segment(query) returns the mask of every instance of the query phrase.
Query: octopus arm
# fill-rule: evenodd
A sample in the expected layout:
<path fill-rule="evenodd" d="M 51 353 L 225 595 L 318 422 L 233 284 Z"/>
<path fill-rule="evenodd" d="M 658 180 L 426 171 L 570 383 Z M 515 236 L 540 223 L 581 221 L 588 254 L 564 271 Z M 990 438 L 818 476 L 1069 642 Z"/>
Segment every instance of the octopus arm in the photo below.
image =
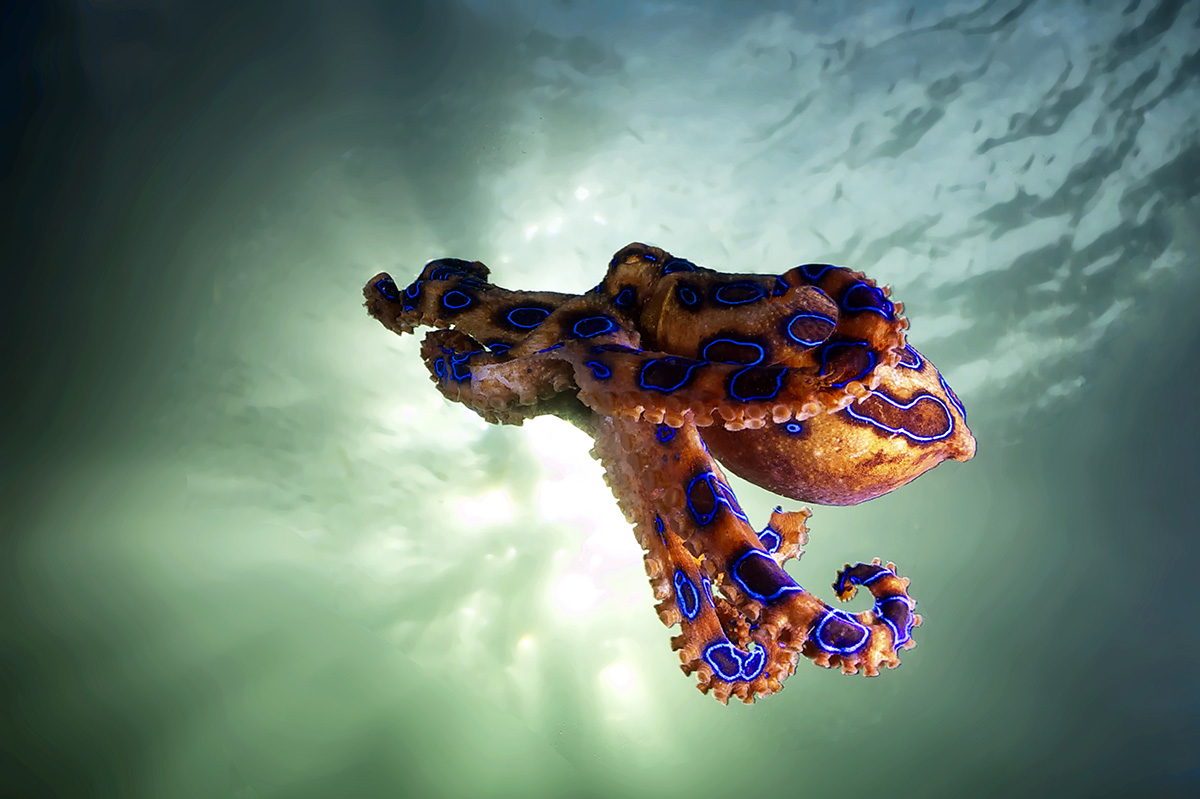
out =
<path fill-rule="evenodd" d="M 486 281 L 487 267 L 479 262 L 467 262 L 456 259 L 442 259 L 428 263 L 419 277 L 401 290 L 387 272 L 379 273 L 366 284 L 363 290 L 367 312 L 396 334 L 410 333 L 418 326 L 459 329 L 478 341 L 490 352 L 503 353 L 523 341 L 548 318 L 555 309 L 573 299 L 576 295 L 547 292 L 514 291 L 501 288 Z"/>
<path fill-rule="evenodd" d="M 646 552 L 646 566 L 664 624 L 681 624 L 681 634 L 672 640 L 686 673 L 696 673 L 700 690 L 726 702 L 732 695 L 747 702 L 778 691 L 802 654 L 822 666 L 875 675 L 881 667 L 899 665 L 898 649 L 912 648 L 911 629 L 921 622 L 907 593 L 908 580 L 897 576 L 893 565 L 876 562 L 845 567 L 833 585 L 840 598 L 849 599 L 859 585 L 865 585 L 876 599 L 873 610 L 852 614 L 832 608 L 799 586 L 779 565 L 804 542 L 806 510 L 789 515 L 777 510 L 763 535 L 755 533 L 689 418 L 678 428 L 611 417 L 598 422 L 594 453 L 606 467 L 607 478 Z M 781 556 L 771 546 L 789 550 Z"/>
<path fill-rule="evenodd" d="M 581 400 L 597 413 L 679 427 L 688 413 L 698 427 L 720 424 L 730 431 L 761 428 L 766 424 L 800 420 L 846 407 L 878 385 L 879 376 L 874 357 L 865 349 L 851 348 L 831 353 L 819 368 L 809 370 L 779 365 L 751 366 L 694 359 L 666 352 L 642 351 L 625 347 L 577 346 L 566 348 L 559 356 L 572 362 Z"/>

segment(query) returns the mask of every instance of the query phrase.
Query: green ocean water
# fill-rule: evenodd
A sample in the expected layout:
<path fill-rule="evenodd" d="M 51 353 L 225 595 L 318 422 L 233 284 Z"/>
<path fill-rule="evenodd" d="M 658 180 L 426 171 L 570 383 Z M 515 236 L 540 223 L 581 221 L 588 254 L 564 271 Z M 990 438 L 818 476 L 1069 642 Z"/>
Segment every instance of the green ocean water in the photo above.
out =
<path fill-rule="evenodd" d="M 709 796 L 864 792 L 911 796 L 1189 796 L 1200 784 L 1200 646 L 1196 620 L 1200 313 L 1200 4 L 1184 2 L 709 3 L 355 2 L 338 3 L 23 3 L 0 26 L 10 59 L 3 133 L 2 482 L 0 486 L 0 797 Z M 867 680 L 800 665 L 779 695 L 727 708 L 694 690 L 654 613 L 638 547 L 579 431 L 553 418 L 502 429 L 440 398 L 419 359 L 417 337 L 395 338 L 364 313 L 361 285 L 380 269 L 407 283 L 431 257 L 480 258 L 505 287 L 581 292 L 595 285 L 615 249 L 640 239 L 716 269 L 773 272 L 814 260 L 855 267 L 890 285 L 912 323 L 910 340 L 938 365 L 967 407 L 980 452 L 857 508 L 814 508 L 806 556 L 788 571 L 823 598 L 838 566 L 878 556 L 899 564 L 926 619 L 900 669 Z M 779 499 L 733 479 L 747 514 L 760 527 Z"/>

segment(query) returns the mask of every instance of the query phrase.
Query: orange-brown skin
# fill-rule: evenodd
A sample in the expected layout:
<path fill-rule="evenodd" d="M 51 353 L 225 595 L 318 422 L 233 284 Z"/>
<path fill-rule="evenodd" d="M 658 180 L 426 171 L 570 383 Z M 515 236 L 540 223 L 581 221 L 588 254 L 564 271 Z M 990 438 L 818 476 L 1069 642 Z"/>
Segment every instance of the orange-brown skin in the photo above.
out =
<path fill-rule="evenodd" d="M 948 458 L 967 461 L 976 450 L 960 404 L 935 368 L 906 343 L 902 307 L 861 273 L 826 265 L 804 265 L 778 276 L 717 273 L 640 243 L 619 250 L 600 286 L 584 295 L 504 290 L 488 282 L 487 266 L 446 258 L 429 263 L 416 282 L 402 290 L 383 272 L 363 289 L 369 313 L 397 334 L 429 325 L 421 353 L 441 393 L 496 423 L 513 423 L 547 412 L 567 418 L 590 432 L 614 493 L 646 552 L 646 566 L 664 624 L 681 623 L 682 634 L 672 640 L 687 673 L 697 672 L 700 690 L 747 701 L 777 691 L 801 654 L 824 666 L 876 674 L 881 665 L 898 666 L 897 649 L 913 647 L 910 631 L 920 623 L 904 579 L 878 560 L 843 569 L 833 587 L 844 600 L 863 584 L 876 599 L 874 609 L 854 615 L 834 610 L 795 583 L 780 566 L 805 544 L 807 511 L 777 512 L 761 534 L 751 529 L 716 462 L 777 494 L 824 504 L 853 504 L 889 492 Z"/>

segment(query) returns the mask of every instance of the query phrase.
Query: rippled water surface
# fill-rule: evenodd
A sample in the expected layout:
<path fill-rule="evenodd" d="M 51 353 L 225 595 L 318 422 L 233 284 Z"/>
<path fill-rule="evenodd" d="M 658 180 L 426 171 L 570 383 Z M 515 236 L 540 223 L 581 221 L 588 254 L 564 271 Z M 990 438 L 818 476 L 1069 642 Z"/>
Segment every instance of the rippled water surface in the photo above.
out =
<path fill-rule="evenodd" d="M 878 793 L 895 796 L 1182 796 L 1200 786 L 1200 640 L 1195 633 L 1200 354 L 1200 2 L 981 0 L 942 3 L 395 2 L 26 4 L 3 24 L 20 69 L 4 133 L 5 278 L 0 678 L 0 795 L 113 797 L 638 796 Z M 579 431 L 555 419 L 495 428 L 436 393 L 418 356 L 418 338 L 391 336 L 362 311 L 361 284 L 384 268 L 405 282 L 434 256 L 482 259 L 506 287 L 580 292 L 594 286 L 615 249 L 640 239 L 720 270 L 773 272 L 813 260 L 853 266 L 890 285 L 911 320 L 911 340 L 941 368 L 969 409 L 980 453 L 864 506 L 815 509 L 806 557 L 791 573 L 820 593 L 841 564 L 881 555 L 909 575 L 925 621 L 901 669 L 867 680 L 800 665 L 781 694 L 726 708 L 694 690 L 656 617 L 637 545 Z M 735 480 L 748 514 L 761 526 L 777 498 Z"/>

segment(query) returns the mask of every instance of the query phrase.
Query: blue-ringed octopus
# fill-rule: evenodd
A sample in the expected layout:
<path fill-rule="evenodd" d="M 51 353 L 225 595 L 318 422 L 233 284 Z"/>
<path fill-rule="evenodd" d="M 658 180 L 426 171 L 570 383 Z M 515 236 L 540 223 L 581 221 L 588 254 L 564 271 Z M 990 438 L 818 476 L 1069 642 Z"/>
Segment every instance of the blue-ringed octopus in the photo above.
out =
<path fill-rule="evenodd" d="M 585 294 L 515 291 L 493 285 L 484 263 L 448 258 L 434 260 L 403 290 L 385 272 L 372 277 L 363 290 L 369 314 L 398 335 L 430 325 L 420 351 L 434 383 L 448 399 L 464 404 L 491 423 L 516 424 L 543 413 L 563 417 L 591 434 L 608 483 L 638 536 L 662 623 L 682 629 L 671 641 L 686 674 L 697 674 L 699 689 L 726 703 L 732 695 L 746 702 L 779 691 L 801 654 L 821 666 L 870 675 L 899 664 L 898 650 L 914 647 L 913 629 L 922 622 L 904 578 L 889 561 L 845 565 L 832 585 L 843 602 L 864 586 L 874 598 L 873 608 L 856 614 L 832 607 L 800 586 L 782 567 L 806 545 L 808 510 L 774 511 L 765 529 L 755 532 L 717 462 L 752 483 L 791 499 L 833 505 L 855 504 L 890 492 L 948 458 L 966 461 L 976 452 L 962 404 L 933 364 L 907 343 L 901 304 L 861 272 L 826 264 L 804 264 L 777 275 L 724 273 L 701 267 L 656 247 L 633 243 L 616 252 L 601 283 Z"/>

